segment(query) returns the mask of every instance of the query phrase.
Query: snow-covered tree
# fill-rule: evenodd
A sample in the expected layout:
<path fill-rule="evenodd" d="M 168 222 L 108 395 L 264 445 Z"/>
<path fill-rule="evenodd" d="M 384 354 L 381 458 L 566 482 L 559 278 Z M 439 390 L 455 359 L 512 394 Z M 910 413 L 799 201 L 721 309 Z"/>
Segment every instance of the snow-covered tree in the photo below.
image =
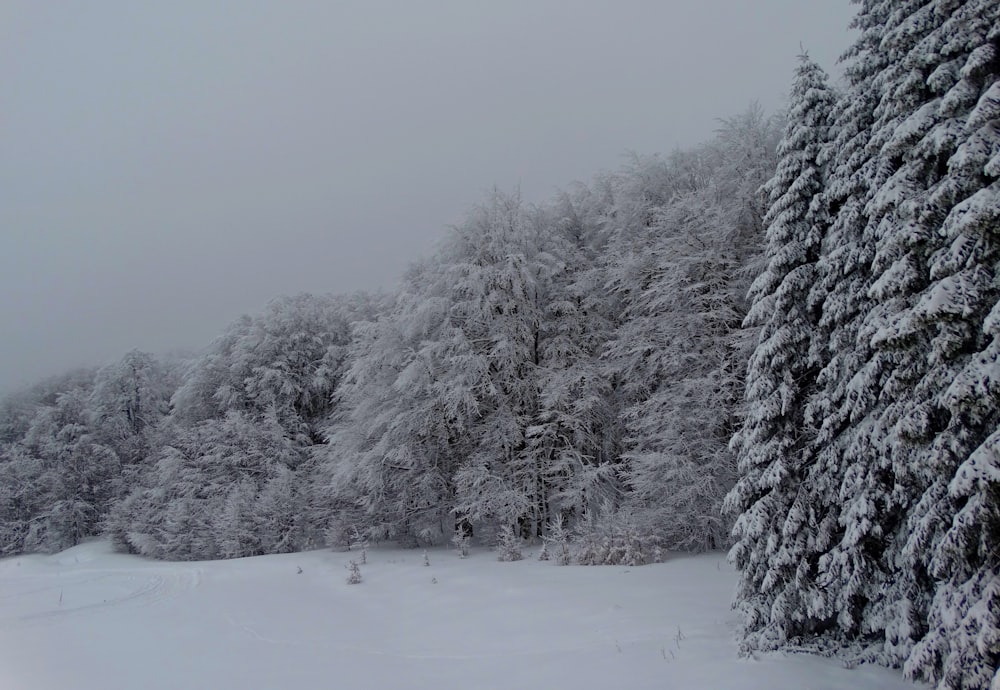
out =
<path fill-rule="evenodd" d="M 392 308 L 376 321 L 359 326 L 342 397 L 345 412 L 333 421 L 327 466 L 337 503 L 362 509 L 369 527 L 382 534 L 434 541 L 448 537 L 456 523 L 485 526 L 487 532 L 515 522 L 525 536 L 540 536 L 552 510 L 578 510 L 599 495 L 613 457 L 605 446 L 606 430 L 615 417 L 605 404 L 610 390 L 597 359 L 609 328 L 607 310 L 601 301 L 594 248 L 601 242 L 600 232 L 590 220 L 583 221 L 568 196 L 548 209 L 527 209 L 517 196 L 494 192 L 457 227 L 435 257 L 409 272 Z"/>
<path fill-rule="evenodd" d="M 572 559 L 569 530 L 566 528 L 565 521 L 560 513 L 548 526 L 546 535 L 544 538 L 544 545 L 548 549 L 550 558 L 558 565 L 563 566 L 569 565 Z"/>
<path fill-rule="evenodd" d="M 864 446 L 873 438 L 882 370 L 872 358 L 870 335 L 863 332 L 863 323 L 873 307 L 869 293 L 874 246 L 866 234 L 866 207 L 873 194 L 874 159 L 870 144 L 879 94 L 872 86 L 888 59 L 879 46 L 892 11 L 888 2 L 863 1 L 852 25 L 861 35 L 845 55 L 848 86 L 833 110 L 832 149 L 825 192 L 832 218 L 822 243 L 817 279 L 808 299 L 820 313 L 809 357 L 820 366 L 815 393 L 808 400 L 805 418 L 816 431 L 814 458 L 807 484 L 815 518 L 810 549 L 820 555 L 815 581 L 818 586 L 808 596 L 808 614 L 813 620 L 832 621 L 833 636 L 857 637 L 862 629 L 868 599 L 866 593 L 878 588 L 881 579 L 879 526 L 867 519 L 884 506 L 884 482 L 878 481 L 867 487 L 865 460 L 877 457 Z"/>
<path fill-rule="evenodd" d="M 497 559 L 502 562 L 509 562 L 522 560 L 523 556 L 521 549 L 521 538 L 519 532 L 514 525 L 508 525 L 500 529 L 497 542 Z"/>
<path fill-rule="evenodd" d="M 45 470 L 40 459 L 26 451 L 24 447 L 18 444 L 0 444 L 0 556 L 13 555 L 26 550 L 26 540 L 34 519 L 43 514 L 46 503 L 50 498 L 42 481 Z"/>
<path fill-rule="evenodd" d="M 301 512 L 292 471 L 302 462 L 302 452 L 286 434 L 274 412 L 254 418 L 243 412 L 231 411 L 221 420 L 207 420 L 191 427 L 173 424 L 163 432 L 163 445 L 157 453 L 155 468 L 145 479 L 145 486 L 138 487 L 116 507 L 108 521 L 109 534 L 118 547 L 151 557 L 181 560 L 237 557 L 291 551 L 302 545 L 302 530 L 297 515 Z"/>
<path fill-rule="evenodd" d="M 907 56 L 908 76 L 920 75 L 922 88 L 910 87 L 915 108 L 901 129 L 915 132 L 896 176 L 918 181 L 899 202 L 903 248 L 917 247 L 921 261 L 920 279 L 905 286 L 906 303 L 885 335 L 882 347 L 905 347 L 914 342 L 922 342 L 923 366 L 894 418 L 893 466 L 907 488 L 906 499 L 912 506 L 901 530 L 898 566 L 902 573 L 916 573 L 923 598 L 911 597 L 906 587 L 895 596 L 910 610 L 929 611 L 927 624 L 898 633 L 900 650 L 910 651 L 905 663 L 908 674 L 938 681 L 941 688 L 976 688 L 1000 682 L 1000 626 L 997 619 L 999 478 L 996 472 L 995 438 L 1000 422 L 1000 388 L 997 383 L 1000 246 L 994 231 L 1000 219 L 1000 7 L 993 3 L 975 1 L 957 4 L 938 2 L 912 15 L 929 29 Z"/>
<path fill-rule="evenodd" d="M 57 398 L 64 393 L 74 390 L 92 390 L 97 369 L 91 368 L 82 368 L 45 379 L 25 389 L 13 392 L 0 399 L 0 442 L 15 443 L 24 438 L 38 409 L 55 405 Z"/>
<path fill-rule="evenodd" d="M 853 218 L 868 256 L 867 306 L 852 320 L 855 344 L 838 343 L 852 358 L 839 376 L 849 393 L 835 413 L 823 421 L 829 448 L 839 448 L 842 537 L 823 561 L 831 609 L 837 611 L 841 632 L 882 646 L 876 657 L 893 664 L 906 661 L 910 673 L 936 679 L 951 655 L 962 660 L 970 651 L 937 647 L 938 657 L 914 648 L 935 616 L 942 587 L 931 558 L 958 506 L 950 501 L 947 490 L 957 467 L 991 432 L 997 422 L 949 406 L 945 392 L 984 342 L 983 321 L 997 298 L 990 280 L 993 249 L 958 230 L 967 203 L 997 178 L 983 174 L 990 154 L 981 153 L 983 131 L 968 131 L 970 115 L 996 78 L 995 57 L 997 8 L 977 3 L 899 2 L 884 4 L 875 59 L 863 60 L 864 79 L 855 82 L 855 95 L 874 103 L 869 141 L 859 173 L 867 187 L 860 214 Z M 978 687 L 978 679 L 967 685 L 948 678 L 944 687 Z M 971 134 L 976 143 L 964 145 Z"/>
<path fill-rule="evenodd" d="M 320 460 L 334 509 L 346 514 L 341 521 L 348 525 L 363 524 L 374 536 L 435 541 L 447 538 L 454 531 L 455 471 L 472 444 L 469 427 L 478 413 L 477 390 L 481 387 L 482 368 L 460 328 L 450 322 L 446 282 L 437 266 L 428 263 L 411 267 L 393 304 L 375 320 L 358 324 L 350 362 L 338 399 L 341 404 L 328 433 L 330 441 Z"/>
<path fill-rule="evenodd" d="M 321 442 L 320 427 L 325 424 L 350 344 L 350 323 L 364 315 L 367 304 L 364 297 L 330 297 L 302 294 L 273 300 L 261 316 L 239 318 L 196 365 L 174 397 L 177 419 L 190 423 L 223 416 L 230 410 L 258 413 L 272 409 L 287 431 L 303 445 Z"/>
<path fill-rule="evenodd" d="M 782 641 L 783 635 L 821 633 L 831 642 L 862 649 L 862 657 L 905 666 L 908 674 L 938 682 L 940 688 L 983 688 L 998 681 L 997 568 L 997 482 L 994 440 L 998 424 L 996 375 L 997 245 L 990 231 L 998 222 L 998 198 L 1000 9 L 993 2 L 936 0 L 862 0 L 854 25 L 861 34 L 847 55 L 848 90 L 834 109 L 831 157 L 824 191 L 832 217 L 821 246 L 816 282 L 807 302 L 819 315 L 809 349 L 809 363 L 821 367 L 804 415 L 805 430 L 815 429 L 807 472 L 776 493 L 775 500 L 793 509 L 770 505 L 765 514 L 797 516 L 777 533 L 750 510 L 740 519 L 760 533 L 757 547 L 775 551 L 774 562 L 791 565 L 781 549 L 786 541 L 810 553 L 809 567 L 772 578 L 744 563 L 744 581 L 783 584 L 788 594 L 751 621 L 751 630 L 766 616 L 783 629 L 776 638 L 748 639 L 750 646 Z M 784 449 L 779 455 L 784 468 L 805 456 Z M 746 451 L 759 452 L 765 447 L 744 434 L 742 442 Z"/>
<path fill-rule="evenodd" d="M 733 535 L 737 541 L 729 556 L 741 571 L 739 598 L 749 646 L 775 646 L 812 624 L 808 602 L 815 594 L 816 553 L 810 552 L 809 533 L 822 517 L 821 506 L 814 503 L 809 480 L 814 433 L 804 416 L 805 401 L 815 387 L 816 363 L 810 359 L 817 316 L 808 294 L 816 278 L 820 246 L 828 220 L 823 192 L 831 113 L 835 99 L 822 68 L 803 54 L 791 88 L 787 122 L 778 151 L 779 160 L 775 174 L 763 188 L 769 206 L 764 221 L 767 231 L 766 265 L 749 290 L 752 304 L 744 325 L 760 327 L 756 348 L 750 358 L 746 383 L 747 410 L 743 425 L 731 441 L 738 454 L 739 480 L 726 499 L 727 513 L 738 514 Z"/>
<path fill-rule="evenodd" d="M 85 537 L 97 534 L 100 522 L 112 505 L 114 477 L 120 473 L 120 461 L 114 450 L 99 442 L 92 429 L 88 390 L 74 389 L 61 394 L 52 406 L 39 408 L 22 442 L 22 450 L 14 452 L 14 462 L 25 464 L 19 473 L 22 480 L 29 480 L 30 486 L 21 488 L 36 494 L 35 507 L 23 544 L 24 550 L 59 550 L 74 545 Z"/>
<path fill-rule="evenodd" d="M 478 400 L 473 452 L 456 475 L 459 513 L 498 526 L 522 520 L 539 526 L 544 515 L 543 468 L 527 448 L 526 433 L 538 408 L 538 382 L 541 275 L 542 257 L 519 196 L 494 192 L 452 235 L 449 275 L 453 287 L 450 316 L 460 327 L 485 375 Z"/>
<path fill-rule="evenodd" d="M 618 423 L 611 382 L 600 356 L 613 331 L 613 302 L 603 289 L 604 274 L 601 257 L 608 241 L 599 206 L 595 206 L 590 190 L 579 187 L 573 195 L 563 194 L 531 219 L 541 233 L 544 262 L 540 262 L 539 300 L 540 310 L 537 362 L 538 401 L 535 415 L 526 431 L 525 452 L 540 467 L 541 521 L 530 525 L 533 536 L 541 536 L 553 515 L 571 514 L 580 515 L 597 506 L 618 489 L 620 482 L 614 472 L 618 462 L 616 435 Z"/>
<path fill-rule="evenodd" d="M 114 479 L 113 494 L 116 500 L 122 497 L 134 487 L 142 470 L 142 465 L 152 453 L 156 443 L 156 432 L 170 410 L 169 401 L 177 385 L 173 371 L 146 353 L 132 350 L 122 360 L 99 370 L 89 404 L 96 437 L 116 453 L 122 468 Z"/>
<path fill-rule="evenodd" d="M 658 203 L 644 212 L 619 213 L 620 219 L 637 225 L 623 227 L 616 237 L 608 284 L 621 301 L 622 319 L 605 357 L 624 401 L 622 454 L 627 461 L 626 477 L 631 493 L 628 500 L 637 514 L 672 547 L 696 550 L 719 547 L 728 541 L 729 524 L 721 517 L 721 501 L 735 479 L 735 462 L 726 446 L 739 417 L 748 339 L 740 327 L 746 312 L 747 269 L 760 251 L 763 209 L 756 189 L 773 174 L 776 126 L 755 107 L 740 116 L 723 122 L 716 139 L 694 152 L 677 155 L 644 175 L 629 175 L 640 188 L 654 179 L 667 186 L 654 193 L 642 192 L 641 197 Z"/>
<path fill-rule="evenodd" d="M 104 368 L 98 372 L 92 396 L 95 422 L 110 439 L 126 439 L 139 436 L 147 429 L 156 426 L 169 411 L 169 398 L 173 392 L 166 374 L 151 355 L 133 350 L 117 363 Z"/>

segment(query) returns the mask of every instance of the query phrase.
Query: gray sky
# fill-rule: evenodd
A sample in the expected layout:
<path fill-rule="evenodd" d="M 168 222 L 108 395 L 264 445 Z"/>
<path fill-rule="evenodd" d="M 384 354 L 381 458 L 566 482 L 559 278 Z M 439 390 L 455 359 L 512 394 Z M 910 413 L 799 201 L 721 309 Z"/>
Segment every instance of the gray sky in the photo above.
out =
<path fill-rule="evenodd" d="M 801 43 L 831 72 L 848 42 L 849 0 L 621 0 L 283 1 L 55 2 L 5 0 L 0 13 L 0 392 L 80 364 L 105 364 L 135 347 L 155 352 L 205 345 L 239 314 L 258 311 L 273 296 L 303 291 L 335 292 L 393 286 L 409 260 L 429 252 L 442 233 L 491 187 L 519 188 L 528 201 L 545 200 L 555 189 L 619 165 L 623 151 L 663 152 L 710 138 L 718 117 L 736 114 L 756 98 L 768 111 L 782 106 Z"/>

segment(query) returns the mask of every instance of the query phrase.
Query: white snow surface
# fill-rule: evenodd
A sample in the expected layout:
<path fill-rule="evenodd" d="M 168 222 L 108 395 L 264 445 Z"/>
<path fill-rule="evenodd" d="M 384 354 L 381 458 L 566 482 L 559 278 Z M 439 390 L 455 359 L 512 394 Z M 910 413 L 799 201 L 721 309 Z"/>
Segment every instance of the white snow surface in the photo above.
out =
<path fill-rule="evenodd" d="M 748 689 L 848 690 L 915 688 L 895 671 L 867 666 L 848 671 L 838 660 L 799 654 L 767 654 L 754 659 L 739 658 L 735 638 L 737 619 L 729 604 L 737 577 L 721 554 L 675 557 L 664 563 L 640 567 L 561 567 L 526 554 L 526 560 L 501 564 L 490 550 L 475 550 L 467 560 L 443 549 L 429 551 L 429 568 L 420 550 L 377 548 L 369 550 L 361 585 L 346 585 L 346 564 L 360 554 L 324 551 L 213 562 L 165 563 L 114 553 L 105 541 L 93 541 L 52 556 L 32 555 L 0 559 L 0 687 L 4 690 L 93 690 L 348 688 L 567 688 Z"/>

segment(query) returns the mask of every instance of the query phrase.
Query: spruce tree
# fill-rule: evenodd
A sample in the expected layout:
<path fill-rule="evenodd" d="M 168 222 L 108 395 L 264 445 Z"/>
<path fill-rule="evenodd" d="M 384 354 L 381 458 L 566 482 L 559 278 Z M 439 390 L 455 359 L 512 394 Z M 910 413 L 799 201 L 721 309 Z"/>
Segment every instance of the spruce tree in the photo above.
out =
<path fill-rule="evenodd" d="M 920 615 L 911 605 L 897 606 L 900 598 L 892 589 L 911 594 L 920 587 L 897 587 L 907 576 L 898 572 L 898 557 L 909 500 L 906 489 L 906 446 L 895 432 L 915 383 L 925 370 L 926 337 L 919 333 L 901 334 L 901 317 L 914 302 L 914 294 L 926 280 L 927 234 L 917 231 L 913 222 L 926 171 L 916 144 L 934 123 L 928 109 L 920 107 L 928 90 L 912 57 L 942 19 L 926 2 L 885 2 L 880 41 L 870 49 L 875 58 L 857 65 L 875 65 L 856 86 L 872 105 L 870 134 L 863 153 L 865 162 L 859 172 L 867 189 L 855 220 L 856 236 L 866 251 L 866 282 L 853 288 L 865 290 L 859 311 L 850 322 L 854 345 L 841 341 L 837 345 L 851 354 L 839 380 L 846 382 L 846 405 L 823 421 L 827 429 L 835 430 L 831 421 L 842 426 L 828 440 L 839 470 L 840 537 L 823 560 L 823 573 L 842 634 L 863 644 L 867 656 L 896 664 L 906 652 L 908 631 L 918 630 Z"/>
<path fill-rule="evenodd" d="M 822 69 L 803 54 L 792 85 L 787 123 L 778 151 L 779 160 L 775 176 L 762 188 L 768 200 L 766 268 L 749 289 L 752 305 L 744 325 L 760 327 L 756 348 L 750 359 L 746 384 L 747 415 L 732 444 L 738 455 L 740 478 L 726 499 L 726 509 L 739 514 L 733 532 L 736 542 L 729 556 L 742 572 L 738 600 L 745 619 L 748 647 L 771 647 L 802 631 L 809 618 L 806 600 L 814 589 L 815 560 L 807 536 L 816 519 L 816 506 L 805 500 L 809 492 L 803 484 L 811 459 L 813 432 L 804 419 L 804 400 L 815 385 L 816 369 L 808 359 L 817 319 L 809 301 L 809 291 L 816 278 L 820 245 L 827 221 L 823 192 L 830 113 L 836 98 Z"/>
<path fill-rule="evenodd" d="M 909 676 L 931 680 L 950 690 L 999 685 L 1000 627 L 997 616 L 1000 507 L 998 344 L 1000 255 L 994 230 L 1000 217 L 1000 86 L 1000 6 L 981 0 L 862 0 L 854 25 L 862 34 L 847 55 L 848 92 L 834 107 L 831 160 L 824 194 L 832 217 L 821 246 L 816 283 L 806 302 L 817 316 L 806 361 L 819 370 L 798 432 L 815 433 L 811 448 L 779 452 L 769 480 L 784 483 L 758 511 L 747 510 L 746 493 L 732 500 L 744 512 L 736 529 L 748 549 L 733 551 L 743 571 L 743 605 L 751 609 L 749 647 L 766 645 L 792 633 L 820 632 L 834 644 L 861 647 L 865 658 L 904 665 Z M 752 417 L 737 440 L 743 453 L 763 453 L 774 436 L 749 437 Z M 766 569 L 746 554 L 762 551 L 775 565 Z M 795 459 L 809 458 L 806 472 L 794 475 Z M 737 488 L 751 486 L 752 463 Z M 787 517 L 778 533 L 775 516 Z"/>
<path fill-rule="evenodd" d="M 834 110 L 833 149 L 826 192 L 832 216 L 821 250 L 819 279 L 811 297 L 821 312 L 812 353 L 820 367 L 817 390 L 809 399 L 806 416 L 816 428 L 816 458 L 811 481 L 826 505 L 818 522 L 813 547 L 819 554 L 816 579 L 820 589 L 810 603 L 815 617 L 833 622 L 831 636 L 878 644 L 879 638 L 865 628 L 866 607 L 888 575 L 882 559 L 883 535 L 879 517 L 894 512 L 887 503 L 886 460 L 878 455 L 880 394 L 892 364 L 872 348 L 869 319 L 878 306 L 872 294 L 876 243 L 872 238 L 869 214 L 881 172 L 874 142 L 877 132 L 886 71 L 894 69 L 883 39 L 901 20 L 895 0 L 863 1 L 853 23 L 861 35 L 845 55 L 848 88 Z"/>
<path fill-rule="evenodd" d="M 925 636 L 937 615 L 942 569 L 931 560 L 958 506 L 948 494 L 956 467 L 996 427 L 996 416 L 974 417 L 960 403 L 948 405 L 945 394 L 971 356 L 983 347 L 983 318 L 996 301 L 994 243 L 973 228 L 996 222 L 996 194 L 977 191 L 994 183 L 973 151 L 983 145 L 982 132 L 970 131 L 970 113 L 996 78 L 996 44 L 997 8 L 990 4 L 943 1 L 890 3 L 878 49 L 883 63 L 864 87 L 878 98 L 864 172 L 870 192 L 863 210 L 862 241 L 872 249 L 867 309 L 857 321 L 856 366 L 850 373 L 851 388 L 859 393 L 844 440 L 841 492 L 843 537 L 828 556 L 830 579 L 840 590 L 836 600 L 844 634 L 884 644 L 872 656 L 895 665 L 909 658 L 908 673 L 938 679 L 941 661 L 957 650 L 938 649 L 936 659 L 921 649 L 915 662 L 913 644 Z M 944 687 L 981 687 L 974 674 L 960 672 L 945 681 Z M 966 207 L 987 211 L 971 222 Z M 997 407 L 979 398 L 971 406 Z M 975 143 L 962 147 L 969 136 Z"/>
<path fill-rule="evenodd" d="M 996 435 L 1000 420 L 997 332 L 1000 264 L 1000 242 L 995 234 L 1000 217 L 1000 6 L 976 0 L 964 3 L 932 2 L 933 27 L 906 60 L 923 79 L 923 99 L 914 105 L 914 116 L 930 122 L 903 160 L 920 184 L 917 192 L 899 204 L 908 221 L 898 234 L 922 238 L 923 278 L 891 334 L 895 339 L 925 341 L 923 375 L 915 382 L 895 424 L 894 465 L 911 502 L 897 563 L 901 575 L 918 577 L 897 579 L 894 596 L 927 620 L 922 626 L 905 631 L 907 674 L 935 681 L 943 688 L 979 688 L 1000 681 L 1000 579 L 1000 476 L 997 472 Z M 915 588 L 920 598 L 904 596 Z"/>

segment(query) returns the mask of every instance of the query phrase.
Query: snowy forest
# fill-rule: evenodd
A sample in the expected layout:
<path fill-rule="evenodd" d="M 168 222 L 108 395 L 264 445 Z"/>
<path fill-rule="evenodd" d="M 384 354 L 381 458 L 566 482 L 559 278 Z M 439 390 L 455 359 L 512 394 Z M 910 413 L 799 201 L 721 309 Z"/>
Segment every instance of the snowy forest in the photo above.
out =
<path fill-rule="evenodd" d="M 841 83 L 803 54 L 793 66 L 786 112 L 771 116 L 755 106 L 720 121 L 713 140 L 665 155 L 631 155 L 626 164 L 533 205 L 501 189 L 488 194 L 442 239 L 437 253 L 412 265 L 393 293 L 284 297 L 233 323 L 201 354 L 161 358 L 134 350 L 112 365 L 68 373 L 6 397 L 0 404 L 0 555 L 65 549 L 90 536 L 107 535 L 123 551 L 170 560 L 232 558 L 345 544 L 358 537 L 423 546 L 470 539 L 488 547 L 515 539 L 543 541 L 559 562 L 643 564 L 671 551 L 727 550 L 741 577 L 735 605 L 744 618 L 742 650 L 802 649 L 903 668 L 906 675 L 951 690 L 1000 689 L 1000 5 L 994 0 L 856 0 L 855 43 L 845 51 Z"/>

